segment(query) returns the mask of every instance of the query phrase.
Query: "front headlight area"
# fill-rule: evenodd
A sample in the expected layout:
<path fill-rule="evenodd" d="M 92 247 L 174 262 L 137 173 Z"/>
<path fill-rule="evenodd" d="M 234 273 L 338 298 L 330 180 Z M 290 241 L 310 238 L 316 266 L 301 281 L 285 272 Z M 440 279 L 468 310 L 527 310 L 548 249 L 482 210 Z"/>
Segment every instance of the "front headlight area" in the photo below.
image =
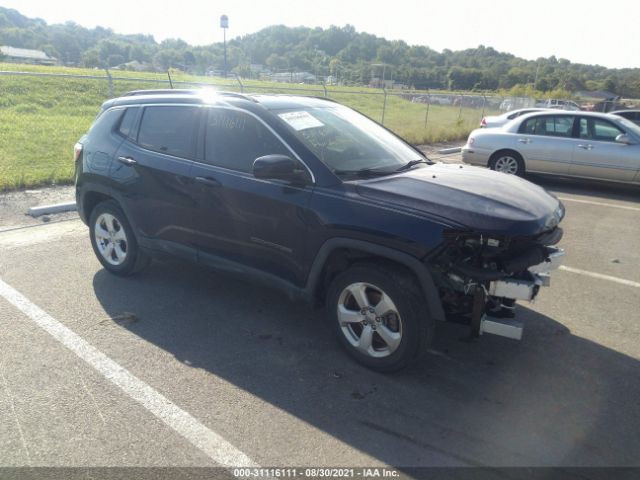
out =
<path fill-rule="evenodd" d="M 540 287 L 550 285 L 549 272 L 561 263 L 564 252 L 552 246 L 558 243 L 562 236 L 562 230 L 556 227 L 540 235 L 529 237 L 511 237 L 455 231 L 446 231 L 442 245 L 426 260 L 438 289 L 447 320 L 472 325 L 472 335 L 481 335 L 483 320 L 486 316 L 504 321 L 515 318 L 515 301 L 520 300 L 532 301 L 538 294 Z M 509 334 L 510 338 L 517 338 L 515 334 Z"/>

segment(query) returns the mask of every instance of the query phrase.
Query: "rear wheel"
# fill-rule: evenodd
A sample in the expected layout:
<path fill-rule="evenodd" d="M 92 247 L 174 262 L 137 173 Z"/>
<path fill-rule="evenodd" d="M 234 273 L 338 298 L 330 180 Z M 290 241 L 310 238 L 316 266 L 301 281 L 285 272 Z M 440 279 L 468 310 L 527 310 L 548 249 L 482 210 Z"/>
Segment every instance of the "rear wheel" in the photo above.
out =
<path fill-rule="evenodd" d="M 430 318 L 423 296 L 416 287 L 414 278 L 404 272 L 392 267 L 382 267 L 372 264 L 359 264 L 351 267 L 336 277 L 330 286 L 327 298 L 327 314 L 336 331 L 339 341 L 349 354 L 360 363 L 372 369 L 385 372 L 398 370 L 415 360 L 425 351 L 433 335 L 433 323 Z"/>
<path fill-rule="evenodd" d="M 113 199 L 99 203 L 92 211 L 89 222 L 91 243 L 96 256 L 106 270 L 117 275 L 126 276 L 135 273 L 148 265 L 150 258 L 140 250 L 133 231 L 126 217 L 117 203 Z"/>
<path fill-rule="evenodd" d="M 513 151 L 503 151 L 493 154 L 489 163 L 489 167 L 493 170 L 509 174 L 521 176 L 524 174 L 524 163 L 520 154 Z"/>

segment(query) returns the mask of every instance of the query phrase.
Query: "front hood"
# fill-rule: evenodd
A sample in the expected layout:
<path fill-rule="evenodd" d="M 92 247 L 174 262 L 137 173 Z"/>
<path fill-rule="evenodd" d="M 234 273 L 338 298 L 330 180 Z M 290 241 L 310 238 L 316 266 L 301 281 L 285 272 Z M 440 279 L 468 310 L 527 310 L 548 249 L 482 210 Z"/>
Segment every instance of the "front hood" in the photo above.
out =
<path fill-rule="evenodd" d="M 535 235 L 556 225 L 565 212 L 558 200 L 541 187 L 518 177 L 477 167 L 439 163 L 427 167 L 417 168 L 401 174 L 367 180 L 357 183 L 357 192 L 364 197 L 436 216 L 478 232 L 495 233 L 510 235 Z"/>

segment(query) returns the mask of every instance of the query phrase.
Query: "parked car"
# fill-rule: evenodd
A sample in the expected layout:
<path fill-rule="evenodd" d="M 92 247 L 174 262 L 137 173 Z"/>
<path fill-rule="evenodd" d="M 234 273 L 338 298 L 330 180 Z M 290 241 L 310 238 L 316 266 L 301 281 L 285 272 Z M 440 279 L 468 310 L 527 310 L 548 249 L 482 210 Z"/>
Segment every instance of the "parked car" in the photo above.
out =
<path fill-rule="evenodd" d="M 620 116 L 590 112 L 536 112 L 519 117 L 498 129 L 477 129 L 470 134 L 462 152 L 463 161 L 468 164 L 487 166 L 491 169 L 510 174 L 521 175 L 527 171 L 532 172 L 629 183 L 640 183 L 640 127 Z"/>
<path fill-rule="evenodd" d="M 619 110 L 611 112 L 609 114 L 617 115 L 625 118 L 629 120 L 638 125 L 640 125 L 640 110 L 629 109 L 627 110 Z"/>
<path fill-rule="evenodd" d="M 500 115 L 494 116 L 489 116 L 483 117 L 480 123 L 480 128 L 492 128 L 499 127 L 520 116 L 530 113 L 547 110 L 542 108 L 524 108 L 507 112 Z"/>
<path fill-rule="evenodd" d="M 466 321 L 474 337 L 484 332 L 519 338 L 523 326 L 512 318 L 515 299 L 533 300 L 541 286 L 548 285 L 548 272 L 560 264 L 564 252 L 554 247 L 563 235 L 558 225 L 565 213 L 561 202 L 541 188 L 523 179 L 469 166 L 433 164 L 417 150 L 369 118 L 330 100 L 289 96 L 153 91 L 141 92 L 107 101 L 92 127 L 75 146 L 77 203 L 80 216 L 88 226 L 92 247 L 103 268 L 118 276 L 130 275 L 145 267 L 152 256 L 173 255 L 284 290 L 290 297 L 325 305 L 329 323 L 346 351 L 364 365 L 382 371 L 396 370 L 419 357 L 433 340 L 435 321 Z"/>
<path fill-rule="evenodd" d="M 536 103 L 535 107 L 573 111 L 578 111 L 582 108 L 575 102 L 569 100 L 549 99 L 548 100 Z"/>

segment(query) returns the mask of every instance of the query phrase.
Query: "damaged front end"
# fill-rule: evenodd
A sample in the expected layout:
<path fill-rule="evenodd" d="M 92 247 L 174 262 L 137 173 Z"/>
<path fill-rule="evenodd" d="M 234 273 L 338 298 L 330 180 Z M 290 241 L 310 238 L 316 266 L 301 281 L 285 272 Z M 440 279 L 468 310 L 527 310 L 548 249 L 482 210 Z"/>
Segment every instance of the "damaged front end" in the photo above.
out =
<path fill-rule="evenodd" d="M 530 236 L 485 235 L 466 231 L 447 231 L 440 247 L 429 256 L 427 262 L 440 292 L 440 297 L 448 320 L 470 325 L 472 336 L 476 337 L 485 332 L 517 339 L 522 337 L 523 324 L 515 318 L 515 300 L 534 301 L 541 287 L 550 285 L 550 272 L 559 267 L 563 259 L 564 251 L 556 246 L 562 238 L 562 229 L 554 225 L 541 234 Z"/>

